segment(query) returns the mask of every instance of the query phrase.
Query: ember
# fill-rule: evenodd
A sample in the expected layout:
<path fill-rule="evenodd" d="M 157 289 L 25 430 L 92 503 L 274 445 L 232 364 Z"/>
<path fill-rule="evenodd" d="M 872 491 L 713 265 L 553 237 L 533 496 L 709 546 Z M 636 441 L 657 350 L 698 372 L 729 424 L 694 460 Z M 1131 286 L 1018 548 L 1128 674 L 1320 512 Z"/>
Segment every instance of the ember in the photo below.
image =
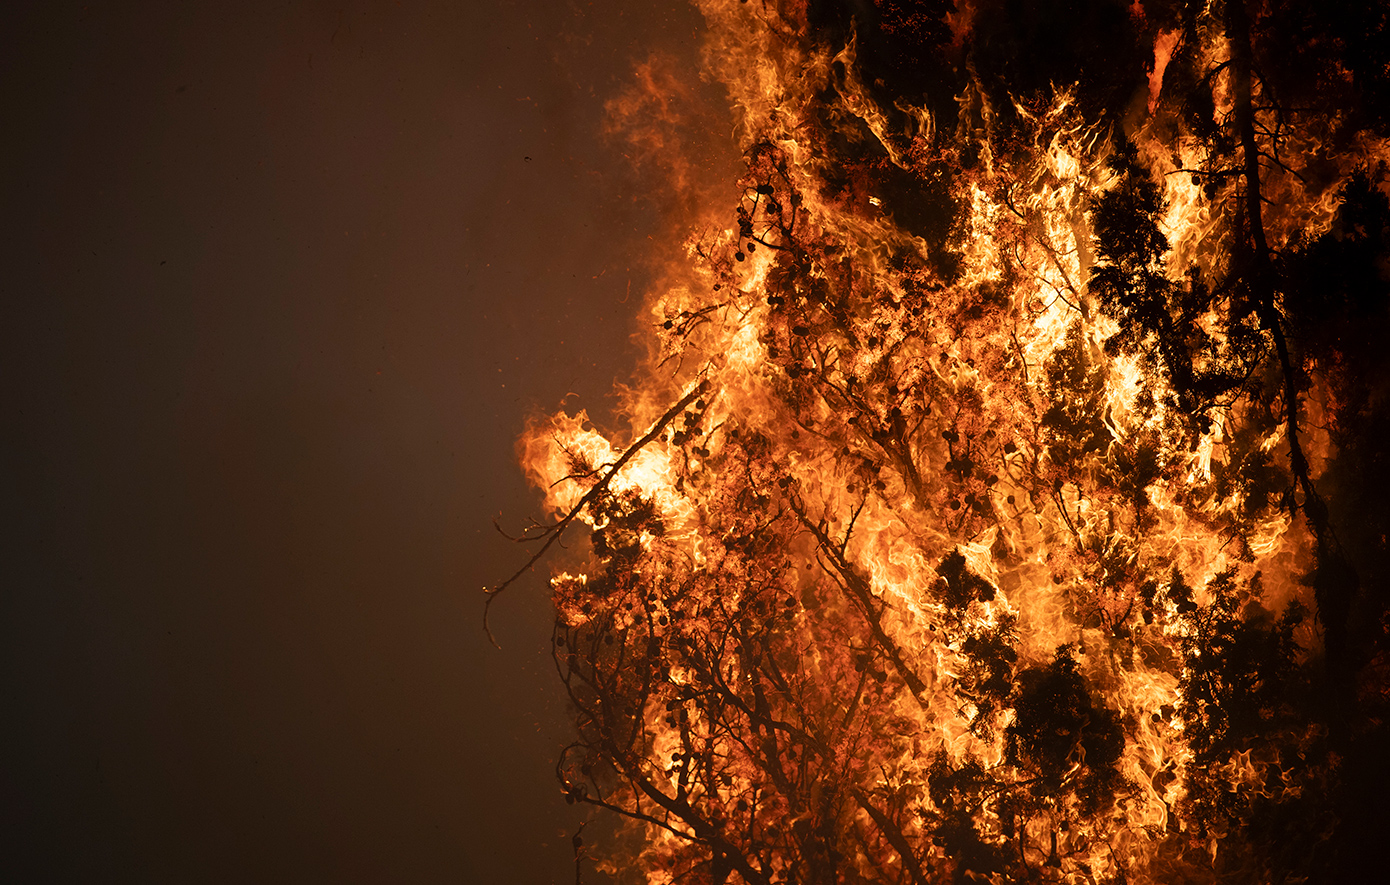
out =
<path fill-rule="evenodd" d="M 746 163 L 739 198 L 689 237 L 689 264 L 648 301 L 654 360 L 626 397 L 630 431 L 603 435 L 580 414 L 537 423 L 524 439 L 525 465 L 559 519 L 529 537 L 547 548 L 572 523 L 588 526 L 592 554 L 582 574 L 554 577 L 555 658 L 574 705 L 579 736 L 557 765 L 566 794 L 628 822 L 591 861 L 623 882 L 1348 882 L 1390 825 L 1377 792 L 1387 788 L 1387 543 L 1390 226 L 1386 12 L 1292 3 L 1074 3 L 1054 12 L 1002 1 L 975 5 L 697 0 L 708 21 L 707 72 L 727 86 Z"/>

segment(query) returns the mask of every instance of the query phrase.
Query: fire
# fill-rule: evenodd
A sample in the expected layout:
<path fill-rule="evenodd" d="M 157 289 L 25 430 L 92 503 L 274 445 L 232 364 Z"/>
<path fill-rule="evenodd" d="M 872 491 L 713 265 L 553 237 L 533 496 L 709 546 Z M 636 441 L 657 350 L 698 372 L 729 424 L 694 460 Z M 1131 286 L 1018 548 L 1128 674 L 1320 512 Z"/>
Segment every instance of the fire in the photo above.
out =
<path fill-rule="evenodd" d="M 554 577 L 556 660 L 575 707 L 579 738 L 558 763 L 566 794 L 627 821 L 600 867 L 628 882 L 1251 881 L 1316 876 L 1317 845 L 1339 845 L 1341 871 L 1357 845 L 1334 805 L 1348 790 L 1345 764 L 1382 736 L 1385 607 L 1357 590 L 1356 568 L 1376 580 L 1380 553 L 1352 546 L 1324 492 L 1355 463 L 1355 423 L 1385 406 L 1352 393 L 1344 370 L 1359 358 L 1345 341 L 1323 345 L 1295 325 L 1312 297 L 1299 281 L 1328 252 L 1373 239 L 1363 276 L 1382 299 L 1390 242 L 1384 142 L 1342 107 L 1294 111 L 1248 60 L 1265 48 L 1241 6 L 1162 14 L 1115 6 L 1143 63 L 1121 108 L 1096 107 L 1094 79 L 1015 93 L 982 46 L 1003 13 L 988 3 L 935 16 L 890 1 L 838 31 L 801 3 L 698 1 L 708 21 L 707 71 L 727 86 L 747 167 L 732 205 L 700 208 L 685 267 L 648 300 L 653 364 L 628 394 L 629 432 L 602 434 L 581 414 L 540 421 L 523 440 L 523 462 L 560 521 L 535 531 L 547 548 L 573 522 L 589 526 L 592 552 L 583 572 Z M 871 77 L 889 34 L 913 33 L 955 64 L 957 119 L 942 118 L 940 96 L 910 97 Z M 1316 828 L 1299 857 L 1267 850 L 1291 818 Z M 1318 685 L 1357 706 L 1363 721 L 1317 709 Z M 643 95 L 662 85 L 649 66 L 639 71 Z"/>

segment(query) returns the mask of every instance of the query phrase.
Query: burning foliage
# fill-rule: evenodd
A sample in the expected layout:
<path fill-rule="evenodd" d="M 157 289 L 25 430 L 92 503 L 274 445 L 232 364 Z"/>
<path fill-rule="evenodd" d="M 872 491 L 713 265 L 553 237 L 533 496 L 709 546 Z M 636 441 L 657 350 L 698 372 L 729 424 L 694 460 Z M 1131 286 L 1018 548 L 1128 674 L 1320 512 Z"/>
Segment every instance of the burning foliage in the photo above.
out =
<path fill-rule="evenodd" d="M 696 0 L 708 19 L 707 71 L 727 86 L 746 163 L 740 196 L 689 238 L 690 264 L 649 300 L 654 360 L 626 400 L 633 431 L 604 437 L 582 415 L 539 422 L 524 439 L 525 463 L 560 519 L 531 533 L 542 554 L 576 521 L 590 527 L 590 557 L 581 574 L 554 577 L 555 658 L 574 705 L 579 737 L 557 764 L 566 795 L 627 821 L 596 865 L 623 882 L 1349 882 L 1390 829 L 1387 715 L 1390 443 L 1390 176 L 1390 51 L 1385 10 L 1293 2 L 983 3 Z"/>

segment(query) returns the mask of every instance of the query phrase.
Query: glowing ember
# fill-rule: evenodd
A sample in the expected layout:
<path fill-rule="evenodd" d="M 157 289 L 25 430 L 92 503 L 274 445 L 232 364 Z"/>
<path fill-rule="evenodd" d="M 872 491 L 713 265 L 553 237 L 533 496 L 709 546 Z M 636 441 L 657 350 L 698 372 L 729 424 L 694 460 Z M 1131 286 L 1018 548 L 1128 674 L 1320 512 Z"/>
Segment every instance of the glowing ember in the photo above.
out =
<path fill-rule="evenodd" d="M 524 462 L 561 521 L 535 534 L 547 547 L 574 521 L 588 525 L 593 551 L 584 574 L 554 577 L 555 655 L 576 710 L 579 738 L 558 763 L 566 793 L 628 821 L 597 863 L 626 882 L 1006 882 L 1345 881 L 1385 818 L 1348 815 L 1369 784 L 1384 784 L 1386 509 L 1365 491 L 1386 474 L 1385 355 L 1390 217 L 1376 63 L 1328 54 L 1344 23 L 1285 7 L 1195 6 L 1084 4 L 1058 17 L 992 3 L 965 10 L 884 0 L 851 16 L 824 4 L 705 1 L 708 71 L 727 85 L 746 162 L 740 197 L 690 239 L 685 282 L 649 299 L 656 359 L 628 399 L 631 432 L 608 436 L 564 414 L 529 431 Z M 1262 73 L 1289 44 L 1307 49 L 1302 85 L 1268 81 Z"/>

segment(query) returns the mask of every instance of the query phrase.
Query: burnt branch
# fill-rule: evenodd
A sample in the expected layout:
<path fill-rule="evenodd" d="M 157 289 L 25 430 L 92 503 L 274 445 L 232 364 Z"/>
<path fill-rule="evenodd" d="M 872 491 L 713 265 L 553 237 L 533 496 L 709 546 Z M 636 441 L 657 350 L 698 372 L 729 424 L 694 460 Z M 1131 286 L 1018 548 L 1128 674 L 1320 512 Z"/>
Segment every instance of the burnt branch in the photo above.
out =
<path fill-rule="evenodd" d="M 511 577 L 486 590 L 487 597 L 484 609 L 484 627 L 491 642 L 497 644 L 488 627 L 487 616 L 493 603 L 497 597 L 541 560 L 566 529 L 587 507 L 604 493 L 615 476 L 639 451 L 662 434 L 667 426 L 679 416 L 708 389 L 708 381 L 701 380 L 674 405 L 640 438 L 626 449 L 589 490 L 558 522 L 547 526 L 538 536 L 524 540 L 537 540 L 545 538 L 541 548 Z"/>

